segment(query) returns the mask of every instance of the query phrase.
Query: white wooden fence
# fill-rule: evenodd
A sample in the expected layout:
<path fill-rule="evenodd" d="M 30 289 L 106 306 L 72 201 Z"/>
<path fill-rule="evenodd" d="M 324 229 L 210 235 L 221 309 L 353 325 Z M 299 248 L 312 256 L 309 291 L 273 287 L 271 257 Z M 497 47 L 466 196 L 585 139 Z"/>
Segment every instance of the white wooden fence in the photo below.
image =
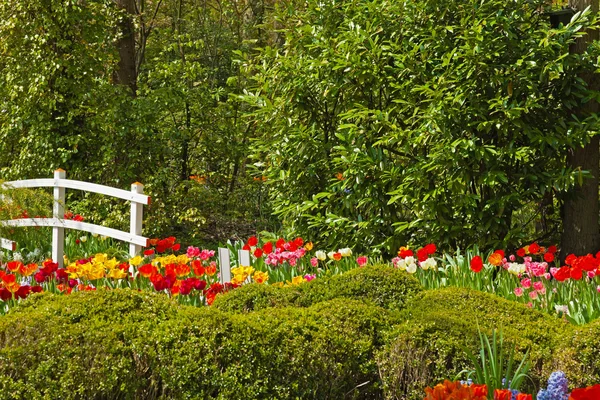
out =
<path fill-rule="evenodd" d="M 141 247 L 148 247 L 149 239 L 142 236 L 143 205 L 150 205 L 151 200 L 149 196 L 143 194 L 143 185 L 137 182 L 131 185 L 131 191 L 124 190 L 91 183 L 66 179 L 66 171 L 59 169 L 55 171 L 53 179 L 35 179 L 7 182 L 3 185 L 8 188 L 35 188 L 46 187 L 53 188 L 54 201 L 52 218 L 26 218 L 4 221 L 0 221 L 5 226 L 23 227 L 34 226 L 43 226 L 52 227 L 53 232 L 52 247 L 52 259 L 62 267 L 64 251 L 64 229 L 73 229 L 109 237 L 129 243 L 129 252 L 132 257 L 141 251 Z M 126 232 L 93 224 L 64 219 L 65 207 L 65 189 L 73 189 L 96 193 L 131 201 L 130 224 L 130 231 Z M 0 244 L 2 248 L 15 251 L 16 243 L 6 239 L 1 239 Z"/>
<path fill-rule="evenodd" d="M 231 281 L 231 269 L 230 250 L 227 248 L 219 248 L 218 252 L 220 271 L 220 279 L 223 284 Z M 238 250 L 238 256 L 236 265 L 241 266 L 251 266 L 250 256 L 250 252 L 247 250 Z"/>

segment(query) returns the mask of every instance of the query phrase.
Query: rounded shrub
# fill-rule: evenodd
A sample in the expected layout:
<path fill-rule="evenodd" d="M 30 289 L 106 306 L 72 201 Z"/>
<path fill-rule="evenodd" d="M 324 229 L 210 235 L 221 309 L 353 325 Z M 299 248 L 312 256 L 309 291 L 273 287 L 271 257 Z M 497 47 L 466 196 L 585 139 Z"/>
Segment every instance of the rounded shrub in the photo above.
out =
<path fill-rule="evenodd" d="M 123 398 L 146 397 L 148 383 L 147 372 L 136 363 L 136 352 L 131 339 L 152 331 L 155 324 L 177 316 L 178 305 L 166 297 L 146 292 L 137 292 L 129 290 L 101 290 L 97 292 L 81 292 L 66 296 L 47 294 L 35 295 L 0 319 L 0 398 L 23 399 L 50 398 Z"/>
<path fill-rule="evenodd" d="M 462 371 L 475 369 L 464 351 L 469 348 L 474 354 L 478 354 L 480 348 L 479 331 L 491 337 L 493 329 L 503 333 L 505 349 L 516 348 L 515 357 L 520 360 L 529 348 L 532 367 L 530 373 L 532 389 L 544 379 L 544 365 L 551 362 L 558 337 L 568 326 L 566 322 L 514 302 L 489 294 L 462 288 L 450 288 L 427 291 L 416 297 L 401 314 L 405 322 L 390 332 L 387 345 L 378 355 L 380 370 L 387 398 L 403 398 L 403 393 L 412 399 L 424 398 L 424 387 L 447 379 L 456 379 Z"/>
<path fill-rule="evenodd" d="M 36 295 L 0 320 L 0 398 L 21 399 L 55 398 L 68 399 L 142 398 L 201 399 L 212 398 L 223 399 L 274 398 L 280 399 L 365 398 L 381 398 L 382 394 L 375 354 L 384 344 L 384 333 L 399 321 L 383 308 L 352 299 L 335 299 L 305 308 L 272 308 L 253 313 L 231 314 L 216 309 L 181 306 L 162 295 L 128 290 L 73 293 L 69 296 Z"/>
<path fill-rule="evenodd" d="M 370 302 L 378 306 L 391 310 L 400 310 L 404 309 L 408 301 L 418 293 L 422 291 L 422 287 L 414 277 L 404 272 L 388 266 L 381 265 L 354 269 L 342 274 L 323 277 L 295 286 L 279 288 L 261 285 L 246 285 L 217 298 L 214 303 L 214 307 L 228 312 L 247 312 L 272 307 L 279 307 L 294 306 L 307 307 L 320 302 L 338 298 L 357 299 Z"/>
<path fill-rule="evenodd" d="M 352 300 L 335 299 L 307 308 L 266 309 L 255 313 L 231 315 L 224 320 L 218 320 L 226 314 L 213 310 L 209 310 L 215 319 L 199 319 L 194 311 L 185 319 L 172 320 L 165 324 L 150 352 L 164 386 L 170 388 L 167 397 L 238 399 L 262 398 L 285 399 L 364 398 L 380 398 L 382 394 L 374 353 L 383 345 L 383 334 L 394 321 L 383 309 Z"/>

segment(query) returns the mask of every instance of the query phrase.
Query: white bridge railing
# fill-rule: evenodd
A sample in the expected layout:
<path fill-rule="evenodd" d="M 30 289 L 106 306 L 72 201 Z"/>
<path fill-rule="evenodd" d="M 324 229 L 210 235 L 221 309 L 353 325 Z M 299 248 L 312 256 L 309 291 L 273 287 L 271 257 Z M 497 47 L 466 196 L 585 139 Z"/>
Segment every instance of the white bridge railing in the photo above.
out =
<path fill-rule="evenodd" d="M 151 200 L 149 196 L 143 194 L 143 185 L 137 182 L 131 185 L 131 191 L 124 190 L 91 183 L 66 179 L 66 171 L 59 169 L 55 171 L 53 179 L 35 179 L 7 182 L 3 183 L 5 188 L 35 188 L 46 187 L 53 188 L 54 201 L 52 218 L 28 218 L 0 221 L 1 225 L 17 227 L 44 226 L 53 228 L 52 243 L 52 259 L 62 267 L 64 251 L 64 229 L 73 229 L 109 237 L 129 243 L 129 252 L 132 257 L 139 253 L 142 247 L 147 247 L 149 239 L 142 236 L 143 206 L 150 204 Z M 130 224 L 130 231 L 126 232 L 98 225 L 76 221 L 64 219 L 65 207 L 65 189 L 73 189 L 96 193 L 126 200 L 131 202 Z M 0 247 L 15 251 L 16 243 L 6 239 L 0 239 Z"/>

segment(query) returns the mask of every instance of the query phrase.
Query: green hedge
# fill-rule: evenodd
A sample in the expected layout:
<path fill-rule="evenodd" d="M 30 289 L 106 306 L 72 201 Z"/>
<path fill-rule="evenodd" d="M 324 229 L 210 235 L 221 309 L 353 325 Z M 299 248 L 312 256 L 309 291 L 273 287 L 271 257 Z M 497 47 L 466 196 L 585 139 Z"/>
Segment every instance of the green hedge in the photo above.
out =
<path fill-rule="evenodd" d="M 0 318 L 0 398 L 23 399 L 54 398 L 68 399 L 119 398 L 232 399 L 271 398 L 275 399 L 382 398 L 382 393 L 374 353 L 383 346 L 383 335 L 397 321 L 384 309 L 355 300 L 336 299 L 306 308 L 286 308 L 270 309 L 248 314 L 230 314 L 215 309 L 180 306 L 164 296 L 141 292 L 116 290 L 79 293 L 68 296 L 36 295 L 23 306 Z"/>
<path fill-rule="evenodd" d="M 148 382 L 146 369 L 136 361 L 137 353 L 133 341 L 145 336 L 151 341 L 155 325 L 178 317 L 179 306 L 164 296 L 129 290 L 104 291 L 78 293 L 68 296 L 59 296 L 48 294 L 35 295 L 0 319 L 0 398 L 28 399 L 45 398 L 110 398 L 114 397 L 131 398 L 147 394 Z"/>
<path fill-rule="evenodd" d="M 402 398 L 402 394 L 407 393 L 410 399 L 422 399 L 424 394 L 423 389 L 427 386 L 448 379 L 454 379 L 462 370 L 474 368 L 465 355 L 464 349 L 469 348 L 476 354 L 479 349 L 478 327 L 490 336 L 494 328 L 502 330 L 505 340 L 515 345 L 520 354 L 531 348 L 530 358 L 533 362 L 533 368 L 530 375 L 533 381 L 532 391 L 547 378 L 545 366 L 553 360 L 553 352 L 561 333 L 568 329 L 567 323 L 538 311 L 530 309 L 523 305 L 489 294 L 463 288 L 450 288 L 446 289 L 427 291 L 414 299 L 402 314 L 405 321 L 390 333 L 388 343 L 382 352 L 377 355 L 387 398 Z"/>
<path fill-rule="evenodd" d="M 567 375 L 571 388 L 591 386 L 600 382 L 600 319 L 583 326 L 574 326 L 560 335 L 554 362 L 547 372 L 549 373 L 553 370 L 563 370 Z"/>
<path fill-rule="evenodd" d="M 264 285 L 246 285 L 227 294 L 216 298 L 213 306 L 221 310 L 231 312 L 248 312 L 273 307 L 281 307 L 292 306 L 307 307 L 320 302 L 337 298 L 361 299 L 390 310 L 403 310 L 409 300 L 422 291 L 422 287 L 414 277 L 402 271 L 386 266 L 369 266 L 362 268 L 357 268 L 340 275 L 334 275 L 313 280 L 297 286 L 280 288 Z"/>
<path fill-rule="evenodd" d="M 417 286 L 401 285 L 396 293 L 390 286 L 403 282 L 398 270 L 371 268 L 345 274 L 346 280 L 329 278 L 318 285 L 312 283 L 284 289 L 261 286 L 237 289 L 221 299 L 221 306 L 235 304 L 234 311 L 263 309 L 247 313 L 229 313 L 216 308 L 183 306 L 159 294 L 122 290 L 75 293 L 69 296 L 35 295 L 0 319 L 0 399 L 27 399 L 50 398 L 73 399 L 115 398 L 234 399 L 262 398 L 285 399 L 361 398 L 399 398 L 422 399 L 424 387 L 457 375 L 461 370 L 472 368 L 464 353 L 465 347 L 478 351 L 478 327 L 489 335 L 494 327 L 502 330 L 506 339 L 515 344 L 521 355 L 529 347 L 534 365 L 531 385 L 538 386 L 554 369 L 561 368 L 569 374 L 573 383 L 579 386 L 600 382 L 600 321 L 581 327 L 572 327 L 563 321 L 519 304 L 492 295 L 466 289 L 454 288 L 420 292 Z M 387 275 L 392 283 L 377 291 L 374 286 Z M 290 302 L 304 307 L 283 307 Z M 372 302 L 392 308 L 387 311 Z"/>

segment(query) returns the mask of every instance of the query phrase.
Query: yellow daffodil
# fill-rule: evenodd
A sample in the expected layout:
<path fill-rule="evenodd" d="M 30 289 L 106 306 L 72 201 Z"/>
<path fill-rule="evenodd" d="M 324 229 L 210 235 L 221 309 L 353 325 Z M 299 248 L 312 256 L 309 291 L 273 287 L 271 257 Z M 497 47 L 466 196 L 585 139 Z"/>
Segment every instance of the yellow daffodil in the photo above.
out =
<path fill-rule="evenodd" d="M 136 267 L 140 265 L 143 261 L 143 259 L 142 257 L 138 255 L 129 260 L 129 264 Z"/>

